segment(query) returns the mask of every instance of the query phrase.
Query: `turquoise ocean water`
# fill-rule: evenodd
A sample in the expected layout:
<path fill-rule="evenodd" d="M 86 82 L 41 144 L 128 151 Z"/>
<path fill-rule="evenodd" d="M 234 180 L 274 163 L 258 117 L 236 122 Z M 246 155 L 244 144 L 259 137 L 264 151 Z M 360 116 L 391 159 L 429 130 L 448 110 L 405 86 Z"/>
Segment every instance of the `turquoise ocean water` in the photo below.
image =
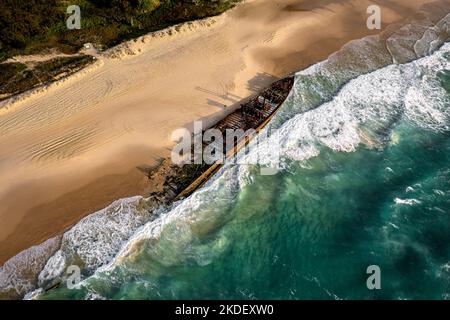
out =
<path fill-rule="evenodd" d="M 122 246 L 118 255 L 99 269 L 88 271 L 90 262 L 85 262 L 84 281 L 72 290 L 64 286 L 39 295 L 41 299 L 381 299 L 450 299 L 450 45 L 446 44 L 432 55 L 404 64 L 392 64 L 391 58 L 375 51 L 376 45 L 369 42 L 371 55 L 349 47 L 347 51 L 297 74 L 294 89 L 280 112 L 267 129 L 271 134 L 267 140 L 239 158 L 245 160 L 257 151 L 264 160 L 261 166 L 274 165 L 275 154 L 280 154 L 280 173 L 270 176 L 261 175 L 260 166 L 248 164 L 229 164 L 208 184 L 189 198 L 164 211 L 135 232 Z M 48 263 L 46 269 L 59 264 L 68 265 L 79 259 L 67 238 L 61 249 Z M 377 264 L 381 270 L 381 290 L 368 290 L 366 268 Z M 85 250 L 97 250 L 94 243 Z"/>

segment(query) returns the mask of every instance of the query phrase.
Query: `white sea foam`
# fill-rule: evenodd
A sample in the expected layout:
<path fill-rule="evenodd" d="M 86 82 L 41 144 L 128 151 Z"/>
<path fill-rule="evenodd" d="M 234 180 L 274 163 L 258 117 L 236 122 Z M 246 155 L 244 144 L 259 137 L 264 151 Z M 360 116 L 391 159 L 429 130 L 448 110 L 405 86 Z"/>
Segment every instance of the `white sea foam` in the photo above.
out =
<path fill-rule="evenodd" d="M 20 253 L 5 263 L 0 269 L 0 296 L 11 297 L 17 298 L 22 296 L 26 293 L 36 288 L 38 275 L 44 266 L 47 260 L 53 255 L 60 245 L 61 239 L 59 236 L 46 241 L 40 245 L 32 247 Z"/>
<path fill-rule="evenodd" d="M 436 75 L 438 71 L 450 69 L 450 62 L 442 55 L 450 50 L 450 45 L 446 44 L 441 51 L 432 56 L 419 60 L 414 64 L 418 73 L 415 80 L 409 87 L 405 98 L 406 116 L 413 121 L 418 126 L 430 128 L 436 130 L 450 130 L 450 96 L 440 84 L 440 82 Z"/>
<path fill-rule="evenodd" d="M 407 205 L 411 206 L 419 204 L 421 204 L 421 201 L 416 199 L 407 199 L 395 198 L 394 201 L 396 204 L 401 205 Z"/>
<path fill-rule="evenodd" d="M 248 175 L 249 171 L 244 170 L 239 166 L 230 166 L 222 173 L 221 178 L 211 180 L 202 190 L 200 190 L 187 199 L 179 203 L 173 210 L 150 222 L 138 231 L 123 248 L 112 263 L 104 267 L 99 269 L 99 272 L 109 270 L 115 266 L 115 264 L 131 256 L 140 245 L 143 242 L 149 239 L 159 239 L 162 233 L 165 228 L 176 229 L 176 236 L 165 243 L 166 250 L 154 250 L 152 254 L 157 254 L 162 251 L 170 254 L 156 257 L 160 263 L 167 266 L 175 264 L 179 261 L 187 257 L 202 258 L 198 262 L 203 264 L 207 263 L 202 259 L 206 256 L 188 250 L 189 244 L 197 238 L 196 232 L 190 227 L 198 221 L 210 221 L 209 227 L 214 228 L 217 221 L 222 221 L 224 214 L 230 213 L 230 209 L 238 192 L 246 182 L 240 178 L 244 175 Z M 221 219 L 215 220 L 216 217 Z"/>
<path fill-rule="evenodd" d="M 143 197 L 134 197 L 116 201 L 108 207 L 85 218 L 63 235 L 60 249 L 49 259 L 39 276 L 39 285 L 42 286 L 56 278 L 63 276 L 68 265 L 77 265 L 83 268 L 83 273 L 88 276 L 95 270 L 111 261 L 119 249 L 132 234 L 141 226 L 150 220 L 152 216 L 152 212 L 148 203 Z"/>
<path fill-rule="evenodd" d="M 354 151 L 361 141 L 361 127 L 372 131 L 372 136 L 378 134 L 385 139 L 389 137 L 388 133 L 394 124 L 403 118 L 411 120 L 415 125 L 436 130 L 448 130 L 450 122 L 450 97 L 441 86 L 436 76 L 437 70 L 450 69 L 450 62 L 442 55 L 450 50 L 450 44 L 446 44 L 437 54 L 403 65 L 392 65 L 356 78 L 343 87 L 334 99 L 312 110 L 294 115 L 279 128 L 265 141 L 258 146 L 252 145 L 253 152 L 243 156 L 239 163 L 257 163 L 257 160 L 263 159 L 263 164 L 276 165 L 278 155 L 296 161 L 301 161 L 317 155 L 321 146 L 325 146 L 333 150 L 348 152 Z M 372 145 L 378 141 L 368 141 L 366 136 L 364 143 Z M 303 84 L 297 81 L 296 86 Z M 274 148 L 279 148 L 275 153 Z M 312 75 L 309 69 L 308 74 Z"/>
<path fill-rule="evenodd" d="M 429 26 L 423 34 L 422 38 L 416 41 L 414 45 L 414 51 L 417 57 L 423 57 L 431 54 L 441 46 L 448 38 L 448 34 L 450 34 L 450 14 L 448 14 L 436 24 Z"/>

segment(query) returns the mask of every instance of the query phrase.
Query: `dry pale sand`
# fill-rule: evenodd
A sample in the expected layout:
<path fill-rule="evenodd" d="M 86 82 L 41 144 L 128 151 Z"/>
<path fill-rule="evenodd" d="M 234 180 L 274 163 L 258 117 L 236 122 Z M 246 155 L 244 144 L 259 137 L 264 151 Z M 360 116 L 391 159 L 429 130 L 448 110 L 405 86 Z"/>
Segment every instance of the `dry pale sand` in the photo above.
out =
<path fill-rule="evenodd" d="M 135 168 L 141 165 L 153 165 L 159 158 L 168 156 L 171 145 L 170 134 L 174 129 L 191 124 L 194 120 L 202 118 L 210 122 L 224 116 L 224 104 L 229 112 L 238 101 L 253 94 L 276 78 L 298 70 L 323 59 L 349 41 L 373 33 L 366 28 L 367 8 L 373 2 L 364 0 L 343 1 L 335 0 L 253 0 L 245 3 L 219 17 L 174 28 L 130 42 L 99 56 L 96 65 L 25 99 L 0 109 L 0 264 L 20 251 L 61 232 L 87 214 L 103 207 L 118 198 L 144 193 L 148 182 L 143 174 Z M 383 9 L 383 21 L 385 25 L 403 19 L 428 0 L 378 0 Z"/>

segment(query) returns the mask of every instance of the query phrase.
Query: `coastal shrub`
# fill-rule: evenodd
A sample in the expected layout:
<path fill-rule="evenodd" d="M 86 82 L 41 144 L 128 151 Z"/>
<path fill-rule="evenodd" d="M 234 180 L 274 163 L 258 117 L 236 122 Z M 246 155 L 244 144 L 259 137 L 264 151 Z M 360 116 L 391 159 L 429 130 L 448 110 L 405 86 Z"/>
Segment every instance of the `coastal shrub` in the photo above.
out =
<path fill-rule="evenodd" d="M 181 22 L 216 15 L 235 5 L 238 0 L 70 0 L 1 0 L 0 5 L 0 62 L 15 54 L 24 54 L 35 53 L 47 48 L 57 47 L 64 52 L 75 52 L 85 43 L 90 42 L 111 46 L 125 40 Z M 65 23 L 68 16 L 66 10 L 69 5 L 78 5 L 81 9 L 81 20 L 82 28 L 78 30 L 68 30 Z"/>
<path fill-rule="evenodd" d="M 26 65 L 19 63 L 2 63 L 4 64 L 0 64 L 0 83 L 4 83 L 10 79 L 16 74 L 26 69 Z"/>

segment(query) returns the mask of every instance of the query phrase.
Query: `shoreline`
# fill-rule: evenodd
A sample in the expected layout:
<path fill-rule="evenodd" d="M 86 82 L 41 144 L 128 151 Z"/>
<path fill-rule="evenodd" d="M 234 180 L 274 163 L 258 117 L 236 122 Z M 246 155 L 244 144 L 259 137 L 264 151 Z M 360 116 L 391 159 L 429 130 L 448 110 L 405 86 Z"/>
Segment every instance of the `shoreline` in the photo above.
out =
<path fill-rule="evenodd" d="M 7 116 L 7 137 L 0 142 L 0 146 L 8 153 L 0 172 L 8 172 L 4 184 L 9 188 L 0 190 L 0 199 L 9 200 L 0 215 L 7 223 L 8 227 L 3 227 L 0 244 L 0 265 L 19 252 L 46 239 L 50 235 L 59 234 L 85 216 L 117 199 L 133 194 L 145 194 L 148 187 L 142 180 L 146 176 L 135 169 L 141 165 L 154 166 L 158 159 L 164 159 L 170 146 L 167 135 L 174 128 L 190 125 L 193 120 L 201 118 L 219 119 L 241 102 L 232 95 L 247 98 L 269 82 L 281 77 L 289 70 L 296 71 L 322 60 L 346 43 L 369 33 L 363 24 L 351 34 L 339 30 L 342 36 L 325 34 L 317 41 L 317 35 L 307 37 L 304 33 L 316 28 L 314 21 L 320 25 L 327 23 L 330 17 L 322 11 L 322 16 L 306 12 L 299 13 L 312 25 L 296 21 L 299 16 L 292 16 L 269 1 L 263 0 L 242 4 L 221 16 L 222 24 L 203 29 L 205 34 L 189 33 L 180 36 L 176 45 L 162 37 L 157 45 L 151 45 L 151 54 L 147 58 L 158 58 L 158 64 L 152 63 L 146 66 L 158 69 L 158 79 L 143 85 L 147 73 L 139 78 L 127 78 L 115 92 L 114 87 L 101 98 L 89 95 L 88 86 L 81 84 L 85 80 L 91 84 L 110 70 L 116 71 L 118 76 L 127 74 L 121 67 L 125 65 L 140 65 L 149 50 L 143 50 L 138 54 L 111 60 L 91 73 L 55 89 L 55 94 L 65 95 L 64 87 L 74 87 L 87 96 L 85 101 L 97 100 L 92 109 L 86 111 L 75 103 L 73 116 L 76 120 L 66 118 L 64 114 L 56 115 L 46 123 L 45 112 L 33 114 L 40 122 L 24 118 L 27 111 L 36 112 L 37 108 L 51 104 L 57 105 L 61 100 L 48 101 L 44 95 L 25 101 L 17 108 L 0 115 L 0 121 Z M 28 138 L 36 136 L 35 145 L 45 146 L 54 153 L 39 156 L 38 160 L 21 159 L 29 146 Z M 251 41 L 245 38 L 253 35 L 247 34 L 239 40 L 238 28 L 231 22 L 242 22 L 246 28 L 256 27 L 262 29 L 262 35 Z M 269 12 L 268 17 L 262 17 L 262 24 L 274 15 L 285 17 L 293 31 L 279 21 L 268 27 L 254 22 L 260 18 L 260 12 Z M 158 107 L 150 113 L 160 112 L 153 121 L 148 117 L 144 101 L 150 97 L 158 100 Z M 206 68 L 203 60 L 198 58 L 205 46 L 211 49 L 212 68 Z M 195 43 L 192 54 L 184 55 L 177 52 L 179 48 L 190 48 L 191 41 Z M 190 86 L 182 87 L 175 98 L 171 86 L 187 82 Z M 86 120 L 95 115 L 104 132 L 97 134 L 96 122 Z M 74 144 L 70 138 L 78 133 L 82 138 L 81 145 Z M 193 74 L 203 69 L 201 81 L 185 75 Z M 190 58 L 197 58 L 192 65 L 183 68 L 182 62 Z M 341 19 L 346 16 L 344 8 L 332 4 L 342 15 L 334 19 Z M 220 39 L 214 42 L 212 38 L 229 31 L 229 38 Z M 108 108 L 106 114 L 97 115 L 99 109 L 98 104 Z M 170 70 L 179 68 L 184 75 L 176 75 L 167 68 L 170 61 Z M 18 137 L 14 146 L 5 139 L 14 135 Z M 189 99 L 191 107 L 180 107 L 179 102 Z M 145 143 L 150 132 L 156 132 L 150 143 Z M 80 193 L 85 196 L 86 206 L 80 205 Z M 237 55 L 227 58 L 237 49 L 243 50 L 244 56 L 238 51 Z M 127 115 L 130 108 L 137 111 L 135 116 Z M 114 177 L 106 182 L 97 182 L 106 177 Z M 112 135 L 108 134 L 121 126 L 125 126 Z M 296 1 L 281 1 L 288 6 Z M 400 18 L 393 14 L 391 20 L 396 21 Z M 209 47 L 204 40 L 212 41 L 213 45 Z M 45 133 L 49 135 L 55 142 L 47 140 Z M 20 123 L 19 129 L 9 126 Z M 28 123 L 11 121 L 23 119 Z M 117 176 L 124 177 L 122 181 L 117 181 Z M 73 131 L 81 125 L 83 130 Z M 228 105 L 225 111 L 219 106 Z M 53 126 L 52 130 L 47 130 L 48 125 Z M 63 137 L 60 130 L 64 124 Z M 136 180 L 140 182 L 131 189 Z M 141 94 L 148 89 L 150 94 Z M 106 185 L 111 189 L 101 190 Z M 243 45 L 250 41 L 250 47 Z M 178 118 L 175 112 L 183 114 Z M 287 57 L 281 64 L 282 56 Z M 168 79 L 164 73 L 170 72 Z M 172 106 L 165 111 L 167 104 Z M 32 130 L 25 126 L 31 124 Z M 192 100 L 193 91 L 196 98 Z M 130 107 L 136 104 L 140 107 Z"/>

